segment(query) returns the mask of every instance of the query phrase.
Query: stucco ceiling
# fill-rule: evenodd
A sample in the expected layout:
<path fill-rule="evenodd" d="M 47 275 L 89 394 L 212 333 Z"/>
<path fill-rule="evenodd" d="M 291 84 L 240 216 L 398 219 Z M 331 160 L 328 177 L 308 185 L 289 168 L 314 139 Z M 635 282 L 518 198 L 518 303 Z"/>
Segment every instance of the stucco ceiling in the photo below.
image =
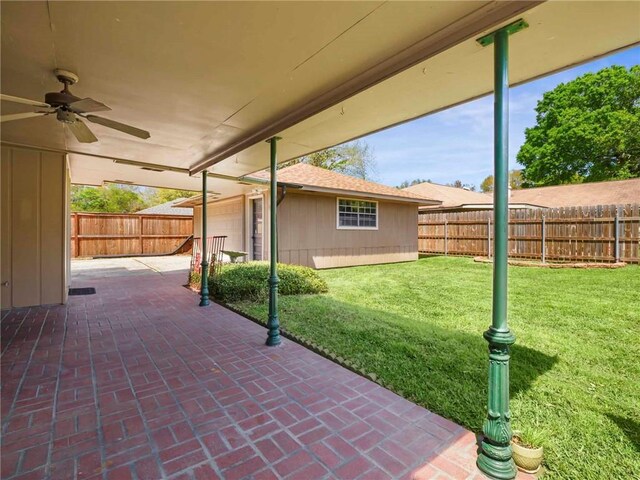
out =
<path fill-rule="evenodd" d="M 347 2 L 2 2 L 2 93 L 39 100 L 60 87 L 52 73 L 55 68 L 71 69 L 81 77 L 72 90 L 79 97 L 89 96 L 109 105 L 113 110 L 100 115 L 150 130 L 151 138 L 145 141 L 91 123 L 99 142 L 81 145 L 53 117 L 37 118 L 2 124 L 2 142 L 74 152 L 70 156 L 73 182 L 92 183 L 120 179 L 145 184 L 197 189 L 200 181 L 181 173 L 145 171 L 109 160 L 119 158 L 191 169 L 194 173 L 205 167 L 216 173 L 239 176 L 267 167 L 269 156 L 264 139 L 276 134 L 284 138 L 279 144 L 280 161 L 330 146 L 489 93 L 492 88 L 492 49 L 478 46 L 476 37 L 522 16 L 531 26 L 511 38 L 511 83 L 522 82 L 640 42 L 640 2 Z M 29 107 L 2 102 L 2 113 L 29 111 Z"/>

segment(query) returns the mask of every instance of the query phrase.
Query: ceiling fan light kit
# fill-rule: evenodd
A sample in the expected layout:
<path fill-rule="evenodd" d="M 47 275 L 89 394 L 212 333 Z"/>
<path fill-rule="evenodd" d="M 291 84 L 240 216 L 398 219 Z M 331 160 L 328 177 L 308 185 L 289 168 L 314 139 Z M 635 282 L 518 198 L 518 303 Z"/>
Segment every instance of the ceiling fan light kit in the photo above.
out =
<path fill-rule="evenodd" d="M 94 115 L 83 115 L 91 112 L 108 111 L 112 109 L 100 102 L 90 98 L 81 98 L 72 94 L 69 87 L 79 81 L 79 77 L 75 74 L 66 70 L 56 69 L 54 73 L 56 77 L 64 86 L 62 91 L 45 93 L 45 102 L 41 102 L 5 94 L 0 94 L 0 100 L 42 108 L 47 108 L 52 110 L 1 115 L 0 122 L 5 122 L 49 115 L 55 113 L 58 121 L 68 126 L 70 131 L 80 143 L 91 143 L 99 140 L 78 117 L 79 116 L 89 121 L 145 140 L 150 137 L 149 132 L 123 123 Z"/>

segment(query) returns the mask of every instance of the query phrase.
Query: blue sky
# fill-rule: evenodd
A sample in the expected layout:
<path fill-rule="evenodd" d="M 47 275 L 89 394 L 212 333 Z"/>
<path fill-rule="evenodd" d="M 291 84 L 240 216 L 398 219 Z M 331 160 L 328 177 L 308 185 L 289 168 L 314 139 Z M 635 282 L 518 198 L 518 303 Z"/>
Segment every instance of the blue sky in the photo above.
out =
<path fill-rule="evenodd" d="M 482 180 L 493 172 L 493 96 L 482 98 L 363 138 L 373 148 L 378 167 L 376 181 L 396 187 L 404 180 L 411 180 L 418 177 L 431 180 L 437 183 L 450 183 L 457 179 L 479 187 Z M 535 125 L 535 106 L 544 93 L 557 85 L 571 80 L 587 72 L 595 72 L 610 65 L 623 65 L 629 67 L 640 63 L 640 47 L 635 47 L 511 89 L 510 94 L 510 143 L 509 148 L 510 168 L 521 168 L 514 159 L 524 140 L 524 129 Z"/>

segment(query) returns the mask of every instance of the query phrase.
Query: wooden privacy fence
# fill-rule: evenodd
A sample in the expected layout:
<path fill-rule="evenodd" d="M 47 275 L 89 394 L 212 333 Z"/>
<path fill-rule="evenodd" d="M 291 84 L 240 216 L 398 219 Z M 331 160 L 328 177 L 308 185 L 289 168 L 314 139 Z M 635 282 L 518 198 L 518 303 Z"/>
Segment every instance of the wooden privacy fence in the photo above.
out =
<path fill-rule="evenodd" d="M 89 213 L 75 213 L 71 213 L 71 247 L 72 257 L 132 255 L 151 254 L 165 254 L 173 252 L 193 234 L 193 216 Z"/>
<path fill-rule="evenodd" d="M 584 262 L 608 262 L 621 261 L 633 263 L 639 263 L 640 223 L 640 204 L 619 206 L 613 205 L 540 209 L 514 209 L 509 211 L 509 257 L 541 260 Z M 418 247 L 420 253 L 454 255 L 491 256 L 493 249 L 493 210 L 441 213 L 420 213 L 418 221 Z"/>

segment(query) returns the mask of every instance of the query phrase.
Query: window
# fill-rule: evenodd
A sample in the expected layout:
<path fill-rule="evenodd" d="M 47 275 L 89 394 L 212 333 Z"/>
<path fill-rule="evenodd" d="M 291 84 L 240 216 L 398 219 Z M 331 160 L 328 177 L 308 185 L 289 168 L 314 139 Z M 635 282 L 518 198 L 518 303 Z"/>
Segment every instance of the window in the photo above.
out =
<path fill-rule="evenodd" d="M 377 229 L 377 202 L 369 201 L 357 200 L 338 198 L 338 219 L 337 228 L 348 229 Z"/>

